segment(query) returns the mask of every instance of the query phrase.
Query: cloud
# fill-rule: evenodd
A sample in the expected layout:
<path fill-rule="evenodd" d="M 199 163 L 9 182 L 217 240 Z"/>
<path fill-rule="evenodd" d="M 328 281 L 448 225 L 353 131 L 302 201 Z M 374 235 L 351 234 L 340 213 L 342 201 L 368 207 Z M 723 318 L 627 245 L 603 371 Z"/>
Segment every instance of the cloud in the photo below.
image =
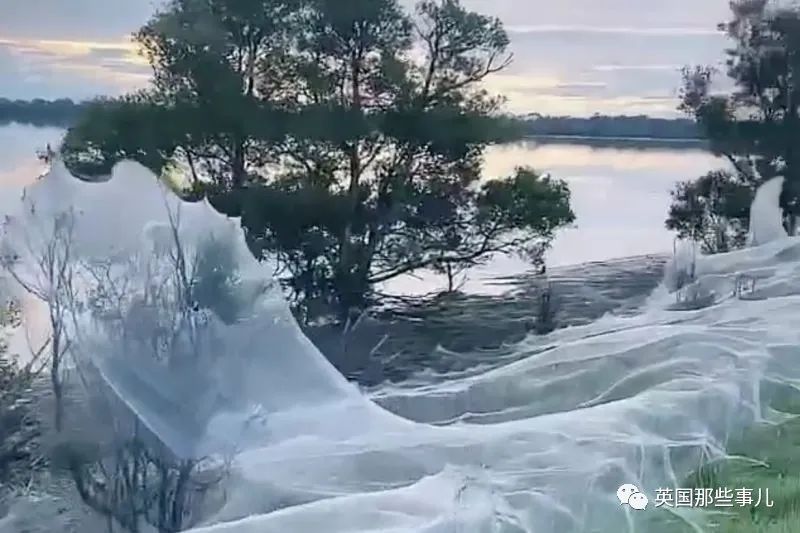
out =
<path fill-rule="evenodd" d="M 515 108 L 522 105 L 534 95 L 548 95 L 553 97 L 578 95 L 587 96 L 602 94 L 607 91 L 607 84 L 601 81 L 567 80 L 555 75 L 532 75 L 503 73 L 493 75 L 486 80 L 485 85 L 489 91 L 505 96 L 509 101 L 509 105 Z"/>
<path fill-rule="evenodd" d="M 486 83 L 489 89 L 508 98 L 507 108 L 511 111 L 585 115 L 597 112 L 608 113 L 671 115 L 675 106 L 674 89 L 680 80 L 671 73 L 678 70 L 678 65 L 608 63 L 578 68 L 573 72 L 560 72 L 532 64 L 522 71 L 513 71 L 492 76 Z M 129 40 L 99 41 L 0 38 L 0 60 L 1 71 L 14 73 L 9 78 L 17 80 L 17 94 L 5 94 L 14 97 L 43 97 L 66 96 L 80 99 L 102 94 L 120 94 L 146 85 L 150 78 L 150 71 L 145 60 L 139 55 L 135 44 Z"/>
<path fill-rule="evenodd" d="M 556 74 L 544 74 L 532 75 L 503 73 L 493 75 L 486 80 L 485 85 L 490 92 L 504 95 L 507 99 L 506 110 L 517 113 L 539 112 L 544 114 L 559 115 L 589 116 L 595 113 L 614 114 L 647 114 L 655 116 L 674 116 L 676 104 L 675 91 L 671 86 L 664 87 L 659 84 L 648 86 L 632 84 L 628 82 L 610 78 L 606 80 L 596 79 L 571 79 L 562 77 Z"/>
<path fill-rule="evenodd" d="M 555 73 L 564 79 L 606 83 L 610 90 L 636 91 L 657 85 L 663 91 L 671 89 L 680 83 L 679 69 L 685 65 L 718 63 L 724 56 L 724 50 L 728 44 L 725 36 L 699 32 L 695 36 L 677 35 L 667 35 L 663 28 L 654 30 L 643 25 L 644 30 L 627 32 L 633 28 L 615 26 L 588 29 L 583 27 L 569 26 L 574 30 L 588 30 L 580 33 L 560 33 L 549 31 L 510 34 L 515 60 L 510 70 L 522 74 L 542 72 Z M 683 26 L 674 26 L 672 31 L 685 31 Z"/>
<path fill-rule="evenodd" d="M 496 73 L 487 78 L 487 85 L 493 90 L 501 92 L 535 91 L 545 89 L 553 89 L 566 82 L 558 76 L 551 74 L 522 74 Z"/>
<path fill-rule="evenodd" d="M 553 25 L 507 25 L 506 28 L 509 33 L 514 34 L 567 34 L 571 33 L 592 34 L 598 34 L 650 36 L 712 36 L 722 34 L 719 30 L 702 27 L 623 27 L 592 25 Z"/>
<path fill-rule="evenodd" d="M 661 117 L 672 117 L 678 114 L 675 110 L 676 102 L 673 96 L 613 95 L 598 97 L 594 96 L 553 94 L 541 93 L 509 99 L 508 111 L 520 113 L 538 112 L 543 114 L 556 115 L 590 116 L 596 113 L 612 115 L 647 115 Z"/>
<path fill-rule="evenodd" d="M 89 61 L 104 57 L 118 59 L 131 64 L 146 66 L 148 62 L 140 55 L 136 44 L 128 40 L 121 40 L 117 42 L 101 42 L 70 40 L 24 39 L 5 39 L 0 36 L 0 46 L 5 47 L 13 53 L 25 56 L 41 56 L 62 58 L 83 58 Z"/>
<path fill-rule="evenodd" d="M 684 64 L 708 64 L 721 58 L 726 39 L 713 28 L 728 15 L 728 0 L 669 0 L 645 2 L 632 0 L 462 0 L 467 8 L 502 18 L 510 33 L 515 60 L 509 70 L 489 81 L 491 90 L 508 96 L 510 108 L 525 112 L 555 110 L 582 114 L 615 111 L 669 114 L 674 106 L 674 93 L 681 80 L 676 71 Z M 0 75 L 4 80 L 2 96 L 25 98 L 65 96 L 83 99 L 100 94 L 116 95 L 146 85 L 152 73 L 127 36 L 138 28 L 165 0 L 0 0 L 0 4 L 14 4 L 13 8 L 0 7 Z M 409 7 L 417 0 L 402 0 Z"/>
<path fill-rule="evenodd" d="M 566 82 L 558 84 L 554 89 L 554 93 L 566 96 L 587 96 L 604 94 L 608 92 L 609 88 L 609 84 L 603 81 L 581 81 L 577 82 Z"/>
<path fill-rule="evenodd" d="M 133 42 L 125 40 L 102 42 L 96 41 L 33 39 L 0 38 L 0 56 L 4 56 L 2 72 L 10 72 L 7 76 L 18 80 L 17 92 L 27 93 L 25 97 L 51 97 L 41 92 L 29 93 L 32 87 L 54 83 L 63 87 L 62 96 L 70 96 L 74 98 L 83 98 L 101 94 L 117 94 L 146 85 L 150 77 L 146 61 L 139 55 L 137 47 Z"/>
<path fill-rule="evenodd" d="M 468 8 L 500 17 L 508 26 L 558 28 L 564 27 L 633 29 L 651 28 L 671 30 L 680 29 L 709 31 L 714 29 L 718 22 L 729 18 L 729 0 L 508 0 L 462 0 Z"/>
<path fill-rule="evenodd" d="M 144 23 L 162 0 L 0 0 L 0 35 L 8 38 L 21 39 L 53 39 L 70 41 L 78 40 L 107 42 L 124 38 Z"/>
<path fill-rule="evenodd" d="M 680 71 L 683 65 L 673 64 L 609 64 L 607 65 L 596 65 L 592 67 L 592 70 L 599 72 L 639 71 L 664 71 L 675 72 Z"/>

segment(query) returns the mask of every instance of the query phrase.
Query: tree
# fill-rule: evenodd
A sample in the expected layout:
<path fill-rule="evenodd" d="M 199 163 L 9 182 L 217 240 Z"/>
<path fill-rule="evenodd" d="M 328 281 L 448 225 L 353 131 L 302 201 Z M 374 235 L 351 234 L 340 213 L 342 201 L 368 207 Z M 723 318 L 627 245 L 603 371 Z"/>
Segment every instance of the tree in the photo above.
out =
<path fill-rule="evenodd" d="M 751 199 L 757 186 L 776 175 L 783 175 L 786 179 L 781 201 L 787 232 L 795 234 L 800 213 L 800 154 L 795 144 L 800 131 L 800 85 L 796 81 L 800 72 L 800 9 L 796 7 L 772 7 L 767 0 L 737 0 L 731 3 L 732 20 L 719 26 L 734 43 L 726 52 L 726 74 L 735 87 L 731 94 L 716 94 L 711 90 L 716 69 L 708 67 L 685 68 L 680 109 L 695 118 L 709 140 L 713 152 L 726 158 L 734 168 L 736 175 L 721 179 L 721 174 L 715 172 L 713 182 L 720 183 L 725 193 L 734 196 L 721 211 L 711 212 L 719 207 L 709 195 L 719 190 L 708 186 L 710 179 L 707 175 L 691 186 L 680 185 L 673 195 L 675 202 L 667 227 L 688 227 L 698 221 L 695 210 L 687 208 L 687 201 L 704 209 L 703 220 L 732 220 L 734 226 L 747 225 L 748 214 L 742 214 L 738 205 L 745 190 L 749 191 Z M 698 233 L 709 234 L 709 227 L 695 228 Z M 733 213 L 726 212 L 734 204 Z"/>
<path fill-rule="evenodd" d="M 68 317 L 69 303 L 73 289 L 73 267 L 72 246 L 75 217 L 73 208 L 68 208 L 52 219 L 48 218 L 44 224 L 22 222 L 14 218 L 7 218 L 2 227 L 3 233 L 10 235 L 23 248 L 0 251 L 0 266 L 27 292 L 47 305 L 48 315 L 49 337 L 41 349 L 49 348 L 48 360 L 51 385 L 55 400 L 54 424 L 57 431 L 62 430 L 64 415 L 64 360 L 68 353 L 70 341 L 67 337 L 66 322 Z M 26 201 L 26 208 L 34 212 L 37 207 L 35 203 Z"/>
<path fill-rule="evenodd" d="M 83 104 L 75 102 L 69 99 L 60 99 L 49 101 L 41 99 L 35 99 L 30 101 L 16 100 L 11 100 L 4 98 L 0 98 L 0 125 L 11 123 L 31 124 L 37 126 L 53 126 L 66 127 L 75 122 L 83 109 Z"/>
<path fill-rule="evenodd" d="M 111 532 L 114 524 L 131 533 L 149 530 L 148 525 L 160 533 L 176 533 L 198 523 L 206 495 L 220 484 L 227 473 L 227 463 L 175 451 L 138 418 L 139 414 L 121 400 L 132 395 L 123 383 L 151 384 L 135 391 L 159 406 L 165 419 L 180 420 L 184 431 L 200 433 L 213 413 L 218 413 L 226 390 L 212 363 L 219 350 L 218 323 L 236 323 L 269 286 L 248 286 L 249 295 L 237 290 L 239 280 L 230 239 L 208 235 L 195 247 L 184 245 L 180 211 L 167 208 L 168 224 L 152 223 L 145 229 L 146 245 L 139 251 L 102 260 L 71 255 L 81 290 L 71 291 L 67 309 L 71 315 L 71 354 L 91 405 L 100 406 L 112 430 L 105 432 L 99 443 L 64 434 L 53 452 L 54 464 L 70 475 L 83 502 L 107 521 Z M 114 368 L 116 379 L 99 371 L 98 359 L 114 362 L 105 369 Z"/>
<path fill-rule="evenodd" d="M 752 200 L 752 189 L 749 183 L 742 180 L 738 175 L 725 171 L 710 171 L 694 181 L 686 181 L 678 183 L 671 193 L 672 202 L 666 224 L 668 229 L 676 231 L 679 238 L 692 240 L 701 243 L 703 253 L 722 253 L 741 247 L 746 243 L 750 205 Z"/>
<path fill-rule="evenodd" d="M 196 524 L 202 508 L 203 500 L 223 479 L 226 473 L 225 466 L 206 464 L 198 460 L 176 460 L 156 451 L 136 435 L 114 438 L 109 450 L 101 450 L 97 443 L 71 442 L 59 443 L 55 448 L 53 465 L 69 473 L 83 502 L 107 521 L 111 533 L 116 523 L 127 533 L 137 533 L 148 530 L 147 524 L 160 533 L 176 533 Z"/>
<path fill-rule="evenodd" d="M 39 435 L 38 421 L 34 410 L 30 404 L 31 388 L 41 368 L 39 359 L 36 354 L 25 364 L 20 364 L 14 354 L 10 353 L 6 337 L 6 329 L 19 327 L 21 323 L 21 311 L 13 301 L 9 302 L 0 301 L 0 488 L 11 482 L 28 482 L 13 478 L 20 473 L 31 477 L 34 463 L 36 458 L 32 450 L 34 442 Z"/>
<path fill-rule="evenodd" d="M 61 153 L 70 168 L 81 173 L 106 170 L 118 159 L 131 156 L 160 174 L 168 162 L 180 160 L 192 177 L 187 195 L 207 195 L 219 211 L 240 217 L 254 255 L 277 257 L 288 289 L 309 317 L 333 313 L 343 319 L 353 310 L 369 306 L 374 285 L 422 269 L 463 270 L 497 253 L 523 253 L 539 262 L 556 229 L 573 221 L 566 183 L 523 169 L 504 180 L 484 181 L 480 170 L 486 146 L 518 137 L 518 123 L 499 114 L 504 101 L 485 92 L 482 81 L 510 64 L 509 40 L 499 20 L 466 11 L 457 0 L 424 0 L 413 13 L 404 12 L 395 0 L 246 0 L 174 0 L 135 35 L 154 69 L 154 86 L 145 92 L 109 102 L 99 102 L 68 134 Z"/>

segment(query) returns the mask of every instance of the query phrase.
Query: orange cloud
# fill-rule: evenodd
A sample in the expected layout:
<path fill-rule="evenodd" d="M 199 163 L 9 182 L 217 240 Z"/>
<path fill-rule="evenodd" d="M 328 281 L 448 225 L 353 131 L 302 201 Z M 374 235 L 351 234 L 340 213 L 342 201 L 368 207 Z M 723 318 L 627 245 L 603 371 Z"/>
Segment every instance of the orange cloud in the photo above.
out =
<path fill-rule="evenodd" d="M 26 70 L 70 72 L 88 80 L 100 80 L 117 87 L 122 91 L 138 88 L 146 84 L 150 78 L 146 60 L 140 55 L 138 46 L 132 41 L 101 42 L 93 41 L 33 39 L 10 39 L 0 37 L 0 46 L 12 54 L 24 60 Z"/>
<path fill-rule="evenodd" d="M 507 98 L 506 111 L 517 113 L 528 113 L 535 112 L 552 115 L 588 116 L 595 113 L 614 114 L 646 114 L 656 116 L 670 116 L 675 114 L 676 101 L 674 95 L 666 94 L 658 96 L 638 95 L 615 95 L 605 91 L 606 83 L 599 81 L 574 81 L 553 75 L 497 74 L 485 80 L 486 89 L 494 93 L 503 95 Z"/>
<path fill-rule="evenodd" d="M 68 57 L 85 57 L 90 56 L 97 52 L 116 52 L 127 61 L 133 64 L 146 65 L 146 61 L 139 54 L 138 45 L 131 41 L 105 42 L 37 39 L 6 39 L 0 38 L 0 44 L 22 53 L 29 52 L 41 52 Z"/>
<path fill-rule="evenodd" d="M 622 96 L 607 93 L 605 82 L 588 79 L 568 79 L 553 73 L 504 73 L 488 77 L 485 85 L 490 91 L 508 97 L 506 109 L 511 112 L 523 113 L 534 112 L 569 115 L 589 115 L 595 113 L 669 115 L 674 114 L 674 98 L 666 94 L 662 97 L 628 95 Z M 0 35 L 0 47 L 21 59 L 20 68 L 32 77 L 50 72 L 68 74 L 88 82 L 99 81 L 122 92 L 143 87 L 150 81 L 151 73 L 145 59 L 139 52 L 137 44 L 129 40 L 99 42 L 95 41 L 4 38 Z M 623 69 L 627 67 L 600 65 L 594 71 Z M 672 65 L 658 65 L 660 69 L 672 68 Z"/>

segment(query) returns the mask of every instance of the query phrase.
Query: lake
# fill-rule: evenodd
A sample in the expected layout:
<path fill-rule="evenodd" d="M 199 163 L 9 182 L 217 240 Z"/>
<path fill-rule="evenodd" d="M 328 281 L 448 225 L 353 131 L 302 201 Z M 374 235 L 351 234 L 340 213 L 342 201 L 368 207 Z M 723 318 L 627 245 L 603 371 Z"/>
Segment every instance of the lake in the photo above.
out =
<path fill-rule="evenodd" d="M 493 148 L 488 152 L 485 165 L 487 178 L 510 175 L 515 167 L 525 165 L 566 180 L 571 188 L 573 208 L 577 217 L 575 226 L 560 233 L 547 257 L 548 265 L 557 266 L 636 255 L 666 252 L 671 250 L 674 236 L 663 227 L 669 204 L 669 192 L 677 181 L 696 177 L 710 170 L 727 165 L 724 161 L 709 154 L 700 147 L 682 147 L 646 146 L 641 148 L 623 147 L 590 146 L 565 143 L 528 141 Z M 34 154 L 49 142 L 56 145 L 62 133 L 60 129 L 12 125 L 0 128 L 0 207 L 16 198 L 20 187 L 34 179 L 43 169 Z M 494 290 L 485 280 L 502 275 L 512 275 L 527 270 L 527 264 L 515 258 L 498 258 L 485 267 L 472 271 L 465 288 L 477 292 L 490 292 Z M 391 292 L 424 293 L 441 287 L 441 278 L 423 275 L 393 281 L 386 289 Z"/>

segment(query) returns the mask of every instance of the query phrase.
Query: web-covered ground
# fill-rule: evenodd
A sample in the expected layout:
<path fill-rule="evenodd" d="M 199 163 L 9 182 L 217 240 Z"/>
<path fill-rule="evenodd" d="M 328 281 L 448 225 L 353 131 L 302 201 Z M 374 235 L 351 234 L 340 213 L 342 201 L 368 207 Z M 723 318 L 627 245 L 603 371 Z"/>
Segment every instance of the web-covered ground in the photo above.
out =
<path fill-rule="evenodd" d="M 685 477 L 704 463 L 726 456 L 726 445 L 771 412 L 765 409 L 773 397 L 793 390 L 800 375 L 800 240 L 776 233 L 778 181 L 766 185 L 753 206 L 760 247 L 697 260 L 695 282 L 681 289 L 679 301 L 664 286 L 655 290 L 640 311 L 626 316 L 608 316 L 544 336 L 528 336 L 489 365 L 430 374 L 375 388 L 366 395 L 345 380 L 300 332 L 268 275 L 270 271 L 250 258 L 237 225 L 215 213 L 207 204 L 183 204 L 168 195 L 142 169 L 126 164 L 106 184 L 82 184 L 56 169 L 32 191 L 11 235 L 11 244 L 31 241 L 30 228 L 42 228 L 69 203 L 77 208 L 73 251 L 83 264 L 109 265 L 112 279 L 127 280 L 125 296 L 112 305 L 125 319 L 110 326 L 108 310 L 77 306 L 73 324 L 77 355 L 86 358 L 160 439 L 178 455 L 236 452 L 225 505 L 212 511 L 199 531 L 248 533 L 443 532 L 565 532 L 675 531 L 664 509 L 638 512 L 618 504 L 616 488 L 633 482 L 652 498 L 657 488 L 681 486 Z M 201 250 L 209 236 L 230 243 L 238 278 L 233 291 L 242 313 L 234 324 L 224 324 L 208 313 L 191 318 L 194 333 L 203 332 L 203 342 L 174 345 L 202 361 L 203 372 L 175 375 L 157 365 L 129 358 L 143 350 L 132 333 L 151 334 L 151 314 L 168 311 L 173 299 L 142 314 L 138 303 L 154 281 L 171 279 L 170 227 L 174 225 L 189 257 Z M 96 286 L 76 284 L 87 303 Z M 691 268 L 679 255 L 672 272 Z M 692 513 L 673 511 L 685 521 L 696 521 Z"/>
<path fill-rule="evenodd" d="M 543 291 L 549 292 L 553 326 L 560 328 L 588 324 L 608 313 L 621 314 L 635 313 L 663 279 L 667 255 L 646 255 L 553 268 L 545 275 L 533 273 L 482 281 L 500 294 L 472 293 L 457 293 L 429 300 L 403 302 L 382 312 L 362 318 L 343 337 L 340 329 L 327 326 L 309 327 L 304 332 L 346 377 L 368 388 L 387 381 L 397 382 L 406 381 L 421 373 L 447 374 L 501 361 L 515 352 L 517 343 L 535 332 L 543 310 L 541 300 Z"/>

